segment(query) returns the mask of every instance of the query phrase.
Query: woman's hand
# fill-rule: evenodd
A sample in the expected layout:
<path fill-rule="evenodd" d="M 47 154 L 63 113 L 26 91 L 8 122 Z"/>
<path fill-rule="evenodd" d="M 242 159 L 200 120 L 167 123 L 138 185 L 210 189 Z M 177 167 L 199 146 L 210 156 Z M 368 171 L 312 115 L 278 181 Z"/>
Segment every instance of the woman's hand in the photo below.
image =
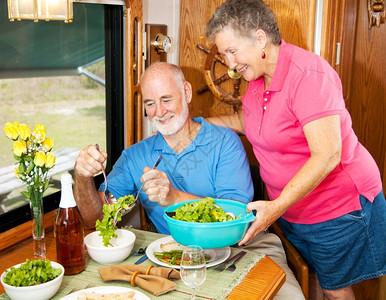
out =
<path fill-rule="evenodd" d="M 262 200 L 258 201 L 250 202 L 247 206 L 247 211 L 256 211 L 256 218 L 253 222 L 242 240 L 237 244 L 241 246 L 248 241 L 254 238 L 259 232 L 267 230 L 269 226 L 273 223 L 280 217 L 283 212 L 277 205 L 274 201 L 265 201 Z"/>

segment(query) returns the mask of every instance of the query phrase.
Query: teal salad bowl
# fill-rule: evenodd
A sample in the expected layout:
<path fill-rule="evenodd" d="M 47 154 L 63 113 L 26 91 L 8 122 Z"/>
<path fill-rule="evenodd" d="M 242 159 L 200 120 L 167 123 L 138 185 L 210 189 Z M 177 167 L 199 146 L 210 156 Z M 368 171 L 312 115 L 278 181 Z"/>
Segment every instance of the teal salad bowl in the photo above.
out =
<path fill-rule="evenodd" d="M 242 239 L 246 232 L 250 223 L 254 221 L 255 217 L 252 212 L 246 212 L 246 204 L 239 201 L 222 199 L 215 199 L 215 203 L 226 211 L 233 213 L 236 217 L 240 216 L 238 219 L 222 222 L 202 223 L 177 220 L 168 215 L 172 213 L 178 208 L 186 203 L 201 201 L 203 199 L 198 199 L 179 203 L 167 207 L 164 212 L 164 217 L 167 223 L 171 235 L 175 241 L 185 246 L 194 245 L 198 245 L 205 249 L 209 249 L 222 248 L 236 244 Z"/>

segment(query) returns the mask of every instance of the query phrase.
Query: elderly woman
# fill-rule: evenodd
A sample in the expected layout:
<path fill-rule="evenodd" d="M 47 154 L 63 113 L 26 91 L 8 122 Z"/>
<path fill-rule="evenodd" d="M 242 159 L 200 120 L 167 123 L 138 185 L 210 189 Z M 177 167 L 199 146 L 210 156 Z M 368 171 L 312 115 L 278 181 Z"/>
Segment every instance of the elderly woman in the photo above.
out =
<path fill-rule="evenodd" d="M 312 271 L 317 274 L 325 299 L 355 299 L 351 285 L 366 279 L 382 276 L 386 271 L 386 207 L 379 170 L 374 160 L 369 153 L 359 142 L 352 128 L 351 118 L 345 106 L 340 78 L 330 65 L 317 55 L 285 42 L 281 37 L 275 15 L 262 0 L 228 0 L 217 8 L 207 25 L 207 37 L 214 39 L 220 53 L 224 55 L 229 68 L 237 69 L 250 84 L 242 100 L 243 113 L 224 117 L 208 118 L 212 123 L 229 127 L 246 136 L 252 145 L 254 153 L 260 164 L 260 174 L 266 185 L 270 201 L 258 201 L 248 204 L 248 210 L 256 210 L 256 219 L 239 245 L 243 245 L 278 219 L 287 236 L 302 255 Z"/>

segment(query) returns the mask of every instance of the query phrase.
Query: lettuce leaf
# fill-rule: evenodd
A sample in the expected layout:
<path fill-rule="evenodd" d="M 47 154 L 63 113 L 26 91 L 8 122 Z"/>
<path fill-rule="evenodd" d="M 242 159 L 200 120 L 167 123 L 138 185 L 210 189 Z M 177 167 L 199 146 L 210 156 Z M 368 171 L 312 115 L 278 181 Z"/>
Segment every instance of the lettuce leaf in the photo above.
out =
<path fill-rule="evenodd" d="M 102 236 L 104 247 L 111 246 L 110 239 L 118 236 L 115 232 L 118 228 L 115 224 L 122 220 L 122 216 L 121 211 L 128 208 L 128 206 L 136 200 L 132 195 L 129 195 L 118 198 L 116 203 L 110 204 L 103 204 L 103 217 L 102 221 L 98 220 L 96 222 L 96 230 L 100 232 L 99 236 Z"/>
<path fill-rule="evenodd" d="M 175 210 L 175 216 L 172 217 L 178 220 L 190 222 L 206 223 L 217 222 L 221 222 L 233 220 L 232 216 L 226 215 L 225 211 L 220 207 L 216 204 L 214 199 L 210 197 L 208 197 L 196 202 L 186 203 Z"/>

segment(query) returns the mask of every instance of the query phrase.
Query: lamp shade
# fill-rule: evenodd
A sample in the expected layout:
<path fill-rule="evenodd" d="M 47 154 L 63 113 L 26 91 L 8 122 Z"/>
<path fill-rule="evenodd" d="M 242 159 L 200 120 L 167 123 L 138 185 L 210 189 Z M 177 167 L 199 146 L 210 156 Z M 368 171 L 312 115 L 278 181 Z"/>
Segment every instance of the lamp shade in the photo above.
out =
<path fill-rule="evenodd" d="M 73 4 L 72 0 L 8 0 L 8 13 L 10 21 L 18 20 L 19 21 L 23 19 L 32 20 L 36 22 L 39 20 L 61 20 L 67 23 L 72 22 L 73 18 Z"/>

